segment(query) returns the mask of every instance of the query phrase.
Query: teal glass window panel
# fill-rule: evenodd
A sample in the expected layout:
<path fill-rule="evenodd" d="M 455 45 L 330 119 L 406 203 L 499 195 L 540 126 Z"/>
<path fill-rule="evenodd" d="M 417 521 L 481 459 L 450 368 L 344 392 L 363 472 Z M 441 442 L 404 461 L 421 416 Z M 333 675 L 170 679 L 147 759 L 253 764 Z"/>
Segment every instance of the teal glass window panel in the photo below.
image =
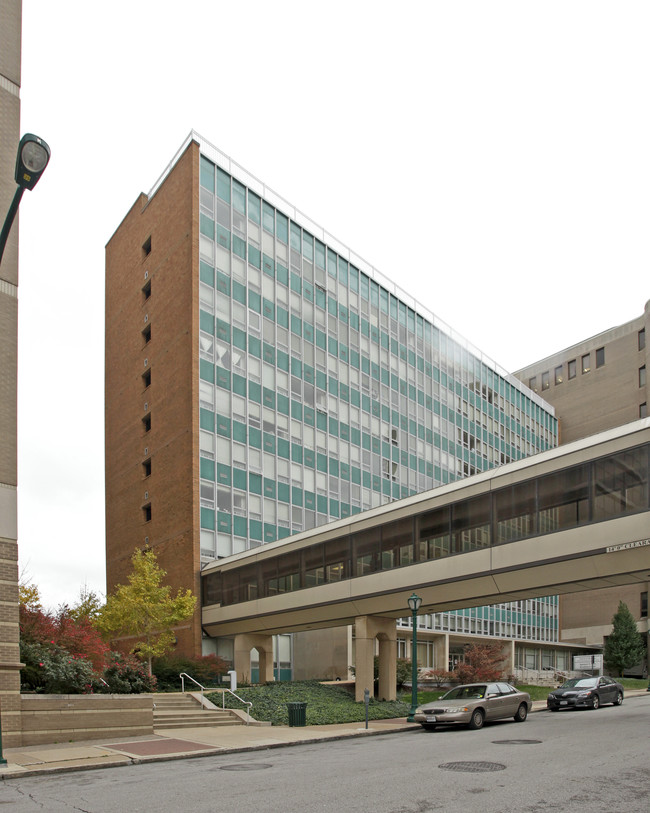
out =
<path fill-rule="evenodd" d="M 275 348 L 271 345 L 265 342 L 263 344 L 263 360 L 271 365 L 275 365 Z"/>
<path fill-rule="evenodd" d="M 348 282 L 348 264 L 346 260 L 339 256 L 338 261 L 338 276 L 339 280 L 343 285 L 347 286 Z"/>
<path fill-rule="evenodd" d="M 206 158 L 205 156 L 201 155 L 200 166 L 200 185 L 212 192 L 214 192 L 215 184 L 215 165 Z"/>
<path fill-rule="evenodd" d="M 214 413 L 203 408 L 200 408 L 200 428 L 205 429 L 210 431 L 214 431 L 215 422 L 214 421 Z"/>
<path fill-rule="evenodd" d="M 205 381 L 212 383 L 214 383 L 214 364 L 204 359 L 200 359 L 200 378 Z"/>
<path fill-rule="evenodd" d="M 233 471 L 233 484 L 234 488 L 245 491 L 247 488 L 247 473 L 245 470 L 234 468 Z"/>
<path fill-rule="evenodd" d="M 328 248 L 327 255 L 327 266 L 328 274 L 334 278 L 336 278 L 337 274 L 337 257 L 336 253 L 332 250 Z"/>
<path fill-rule="evenodd" d="M 233 440 L 241 443 L 246 445 L 247 439 L 247 429 L 246 424 L 241 423 L 238 421 L 233 420 L 232 424 L 232 428 Z"/>
<path fill-rule="evenodd" d="M 318 452 L 316 456 L 317 460 L 317 471 L 327 473 L 327 456 Z"/>
<path fill-rule="evenodd" d="M 338 420 L 332 417 L 329 417 L 329 434 L 333 436 L 338 437 Z"/>
<path fill-rule="evenodd" d="M 248 190 L 248 216 L 251 221 L 257 225 L 261 225 L 261 200 L 259 196 L 250 190 Z"/>
<path fill-rule="evenodd" d="M 281 350 L 278 350 L 276 355 L 277 357 L 277 368 L 289 372 L 289 357 L 287 353 Z"/>
<path fill-rule="evenodd" d="M 283 285 L 288 286 L 288 275 L 289 273 L 287 268 L 279 262 L 277 262 L 276 267 L 276 274 L 278 282 L 282 283 Z"/>
<path fill-rule="evenodd" d="M 364 274 L 360 272 L 360 277 L 359 281 L 360 283 L 359 288 L 359 292 L 362 298 L 369 301 L 369 278 Z"/>
<path fill-rule="evenodd" d="M 261 340 L 255 336 L 251 335 L 249 338 L 249 354 L 257 358 L 261 358 Z"/>
<path fill-rule="evenodd" d="M 370 488 L 371 486 L 371 477 L 370 472 L 363 470 L 362 473 L 362 483 L 364 488 Z"/>
<path fill-rule="evenodd" d="M 210 460 L 205 458 L 200 458 L 200 474 L 201 478 L 215 482 L 215 464 L 214 460 Z"/>
<path fill-rule="evenodd" d="M 245 397 L 247 393 L 246 379 L 238 374 L 233 373 L 232 378 L 232 386 L 233 392 L 237 394 Z"/>
<path fill-rule="evenodd" d="M 291 458 L 292 462 L 298 463 L 302 464 L 303 458 L 303 450 L 301 446 L 292 442 L 291 447 Z"/>
<path fill-rule="evenodd" d="M 288 221 L 287 217 L 280 212 L 276 210 L 276 235 L 279 240 L 284 244 L 288 244 Z"/>
<path fill-rule="evenodd" d="M 302 414 L 303 408 L 301 403 L 295 400 L 291 400 L 291 417 L 296 420 L 302 421 Z"/>
<path fill-rule="evenodd" d="M 261 269 L 261 253 L 260 249 L 248 243 L 248 262 L 257 269 Z"/>
<path fill-rule="evenodd" d="M 253 472 L 249 472 L 249 489 L 250 493 L 262 496 L 262 476 Z"/>
<path fill-rule="evenodd" d="M 263 529 L 263 525 L 261 521 L 252 519 L 249 521 L 250 539 L 258 541 L 262 541 Z"/>
<path fill-rule="evenodd" d="M 328 352 L 332 355 L 336 357 L 338 356 L 338 341 L 332 337 L 328 337 Z"/>
<path fill-rule="evenodd" d="M 316 328 L 315 335 L 315 343 L 318 348 L 325 350 L 326 348 L 326 334 L 322 331 Z"/>
<path fill-rule="evenodd" d="M 305 448 L 304 451 L 304 465 L 310 468 L 315 468 L 315 458 L 316 456 L 314 450 Z"/>
<path fill-rule="evenodd" d="M 277 411 L 285 415 L 289 416 L 290 406 L 290 402 L 288 397 L 282 394 L 278 393 L 276 398 L 277 402 Z"/>
<path fill-rule="evenodd" d="M 313 384 L 315 379 L 315 372 L 313 367 L 307 364 L 303 364 L 303 372 L 304 380 L 308 383 Z"/>
<path fill-rule="evenodd" d="M 325 270 L 325 247 L 317 238 L 315 241 L 315 258 L 316 266 L 321 269 Z"/>
<path fill-rule="evenodd" d="M 290 443 L 287 439 L 279 438 L 277 440 L 277 450 L 278 456 L 288 460 L 290 457 Z"/>
<path fill-rule="evenodd" d="M 205 332 L 214 335 L 214 319 L 213 315 L 209 314 L 201 309 L 200 311 L 200 329 Z"/>
<path fill-rule="evenodd" d="M 217 387 L 227 390 L 231 389 L 231 372 L 220 367 L 216 367 L 216 383 Z"/>
<path fill-rule="evenodd" d="M 232 332 L 232 342 L 233 346 L 246 352 L 247 346 L 247 335 L 245 331 L 237 327 L 233 327 Z"/>
<path fill-rule="evenodd" d="M 231 419 L 226 416 L 220 415 L 216 415 L 216 433 L 221 436 L 228 437 L 228 439 L 231 435 Z"/>
<path fill-rule="evenodd" d="M 257 313 L 261 313 L 261 295 L 255 291 L 251 289 L 248 293 L 248 306 Z"/>
<path fill-rule="evenodd" d="M 250 427 L 248 432 L 249 436 L 249 445 L 254 448 L 261 449 L 262 445 L 262 434 L 261 430 L 255 427 Z"/>
<path fill-rule="evenodd" d="M 356 446 L 361 446 L 361 431 L 357 428 L 352 427 L 350 431 L 350 442 Z"/>
<path fill-rule="evenodd" d="M 340 466 L 340 475 L 341 479 L 348 481 L 350 478 L 350 468 L 349 464 L 341 463 Z"/>
<path fill-rule="evenodd" d="M 289 484 L 283 483 L 278 483 L 277 486 L 278 496 L 278 500 L 282 502 L 289 503 L 290 501 L 290 488 Z"/>
<path fill-rule="evenodd" d="M 236 235 L 233 235 L 232 240 L 232 249 L 234 254 L 244 259 L 246 258 L 246 244 L 244 240 Z"/>
<path fill-rule="evenodd" d="M 305 340 L 311 342 L 309 343 L 314 343 L 314 326 L 305 322 L 303 324 L 303 336 Z"/>
<path fill-rule="evenodd" d="M 316 417 L 316 424 L 318 430 L 327 431 L 327 416 L 325 413 L 318 411 Z"/>
<path fill-rule="evenodd" d="M 275 321 L 275 307 L 274 303 L 263 297 L 262 304 L 262 313 L 264 317 L 270 319 L 271 321 Z"/>
<path fill-rule="evenodd" d="M 243 304 L 247 304 L 247 295 L 246 286 L 235 280 L 233 280 L 232 287 L 232 296 L 233 300 Z"/>
<path fill-rule="evenodd" d="M 217 319 L 216 328 L 216 336 L 221 340 L 226 342 L 230 342 L 230 338 L 231 334 L 230 329 L 230 325 L 226 322 L 220 319 Z"/>
<path fill-rule="evenodd" d="M 277 304 L 276 310 L 276 314 L 277 324 L 285 328 L 289 328 L 289 316 L 288 311 L 281 306 Z"/>
<path fill-rule="evenodd" d="M 327 497 L 321 495 L 317 495 L 317 511 L 321 513 L 327 514 L 328 508 Z"/>
<path fill-rule="evenodd" d="M 201 515 L 200 520 L 201 524 L 201 528 L 212 530 L 215 530 L 215 511 L 212 509 L 201 507 Z"/>
<path fill-rule="evenodd" d="M 217 466 L 217 481 L 219 484 L 226 485 L 230 486 L 232 481 L 232 472 L 231 467 L 225 464 L 218 463 Z"/>
<path fill-rule="evenodd" d="M 339 501 L 334 499 L 330 499 L 329 503 L 329 507 L 330 515 L 334 517 L 340 517 L 340 508 Z"/>
<path fill-rule="evenodd" d="M 350 290 L 354 292 L 359 292 L 359 270 L 351 264 L 349 267 L 349 282 Z"/>
<path fill-rule="evenodd" d="M 303 255 L 309 262 L 313 262 L 314 252 L 314 238 L 307 232 L 303 231 L 302 237 L 303 241 L 302 251 Z"/>
<path fill-rule="evenodd" d="M 316 510 L 316 495 L 312 492 L 304 490 L 304 507 L 309 510 Z"/>
<path fill-rule="evenodd" d="M 272 525 L 268 523 L 264 523 L 264 542 L 266 543 L 274 541 L 278 538 L 276 526 Z M 285 676 L 282 669 L 280 675 L 280 680 L 291 680 L 291 676 Z"/>
<path fill-rule="evenodd" d="M 361 484 L 361 470 L 358 468 L 353 466 L 351 469 L 351 483 L 359 485 Z"/>
<path fill-rule="evenodd" d="M 294 335 L 298 336 L 302 336 L 302 323 L 301 319 L 293 314 L 291 314 L 291 331 Z"/>
<path fill-rule="evenodd" d="M 334 395 L 338 395 L 338 383 L 337 379 L 333 376 L 329 376 L 328 381 L 328 389 L 330 393 Z"/>
<path fill-rule="evenodd" d="M 333 458 L 328 461 L 329 463 L 329 473 L 337 478 L 339 475 L 339 461 Z"/>
<path fill-rule="evenodd" d="M 231 200 L 231 178 L 227 173 L 220 168 L 217 168 L 217 197 L 229 204 Z"/>
<path fill-rule="evenodd" d="M 263 485 L 264 492 L 264 496 L 270 498 L 275 499 L 276 495 L 276 482 L 273 480 L 268 478 L 264 478 Z"/>
<path fill-rule="evenodd" d="M 232 518 L 230 514 L 223 512 L 218 512 L 217 517 L 217 531 L 221 533 L 230 534 L 232 527 Z"/>
<path fill-rule="evenodd" d="M 263 202 L 262 219 L 262 224 L 264 229 L 271 234 L 275 234 L 275 209 L 265 201 Z"/>
<path fill-rule="evenodd" d="M 218 292 L 223 294 L 230 297 L 231 289 L 231 281 L 229 277 L 224 274 L 220 271 L 217 271 L 216 288 Z"/>
<path fill-rule="evenodd" d="M 246 537 L 248 533 L 247 522 L 246 517 L 234 516 L 233 529 L 235 535 L 241 537 Z"/>
<path fill-rule="evenodd" d="M 300 226 L 293 222 L 291 222 L 290 227 L 290 248 L 298 252 L 302 251 L 301 250 L 301 231 Z"/>
<path fill-rule="evenodd" d="M 310 407 L 304 406 L 303 411 L 303 419 L 305 424 L 312 427 L 314 426 L 315 414 L 314 409 Z"/>
<path fill-rule="evenodd" d="M 205 283 L 209 285 L 214 286 L 214 268 L 207 263 L 201 260 L 200 263 L 200 280 Z"/>
<path fill-rule="evenodd" d="M 293 486 L 291 490 L 292 492 L 292 504 L 298 506 L 303 506 L 303 492 L 301 488 Z"/>
<path fill-rule="evenodd" d="M 200 216 L 200 233 L 212 240 L 216 239 L 215 238 L 215 224 L 211 217 L 209 217 L 201 212 Z"/>

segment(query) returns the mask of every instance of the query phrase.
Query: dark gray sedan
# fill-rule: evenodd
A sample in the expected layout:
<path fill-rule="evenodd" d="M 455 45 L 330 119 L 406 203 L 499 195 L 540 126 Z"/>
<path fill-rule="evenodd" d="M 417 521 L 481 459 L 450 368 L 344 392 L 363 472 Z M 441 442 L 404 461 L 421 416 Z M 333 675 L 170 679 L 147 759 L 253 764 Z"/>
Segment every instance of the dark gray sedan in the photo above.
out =
<path fill-rule="evenodd" d="M 577 678 L 569 679 L 557 689 L 549 694 L 547 698 L 547 708 L 552 711 L 558 711 L 562 709 L 582 707 L 596 709 L 605 702 L 620 706 L 623 702 L 624 696 L 624 689 L 622 685 L 611 678 L 604 676 L 599 677 Z"/>

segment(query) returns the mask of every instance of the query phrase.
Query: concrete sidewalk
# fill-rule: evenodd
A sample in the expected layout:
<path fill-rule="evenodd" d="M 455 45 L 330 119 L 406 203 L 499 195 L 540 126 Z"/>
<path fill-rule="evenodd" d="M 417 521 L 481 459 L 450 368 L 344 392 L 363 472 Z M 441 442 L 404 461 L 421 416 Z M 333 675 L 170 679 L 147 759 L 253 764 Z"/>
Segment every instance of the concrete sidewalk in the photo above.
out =
<path fill-rule="evenodd" d="M 143 763 L 254 750 L 259 750 L 354 737 L 370 736 L 408 730 L 420 730 L 419 724 L 407 723 L 405 718 L 369 721 L 367 731 L 363 722 L 341 724 L 297 727 L 260 725 L 224 726 L 209 728 L 157 729 L 153 735 L 128 738 L 114 738 L 3 749 L 7 765 L 0 765 L 0 779 L 4 779 Z M 534 701 L 532 712 L 546 711 L 546 701 Z M 642 690 L 627 692 L 626 697 L 645 695 L 650 699 L 650 695 Z"/>

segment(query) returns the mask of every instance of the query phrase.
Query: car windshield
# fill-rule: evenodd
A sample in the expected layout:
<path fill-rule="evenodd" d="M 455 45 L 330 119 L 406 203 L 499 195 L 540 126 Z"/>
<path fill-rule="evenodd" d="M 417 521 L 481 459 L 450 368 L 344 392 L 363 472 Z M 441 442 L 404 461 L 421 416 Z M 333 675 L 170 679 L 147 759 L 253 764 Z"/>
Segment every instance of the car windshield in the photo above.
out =
<path fill-rule="evenodd" d="M 452 689 L 445 694 L 439 699 L 443 700 L 476 699 L 480 699 L 485 697 L 486 689 L 486 685 L 471 685 L 469 686 L 459 686 Z"/>
<path fill-rule="evenodd" d="M 560 688 L 591 688 L 596 686 L 598 682 L 598 678 L 575 678 L 566 681 Z"/>

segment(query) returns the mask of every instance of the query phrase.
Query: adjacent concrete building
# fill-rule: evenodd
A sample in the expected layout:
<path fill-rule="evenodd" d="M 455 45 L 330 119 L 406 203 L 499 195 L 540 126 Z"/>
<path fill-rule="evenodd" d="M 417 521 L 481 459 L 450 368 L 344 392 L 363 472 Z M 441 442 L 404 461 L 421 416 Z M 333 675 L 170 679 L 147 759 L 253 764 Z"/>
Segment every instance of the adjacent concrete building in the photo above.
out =
<path fill-rule="evenodd" d="M 518 370 L 515 375 L 556 408 L 559 424 L 560 443 L 565 443 L 642 418 L 647 417 L 649 387 L 646 374 L 649 353 L 646 338 L 650 329 L 650 300 L 640 316 L 622 325 L 614 327 Z M 603 639 L 611 632 L 611 620 L 620 600 L 625 602 L 636 619 L 639 631 L 645 634 L 646 642 L 650 628 L 648 617 L 648 597 L 650 582 L 640 587 L 624 587 L 563 596 L 560 603 L 561 640 L 591 645 L 603 645 Z"/>
<path fill-rule="evenodd" d="M 0 703 L 4 746 L 20 745 L 20 669 L 18 599 L 17 499 L 17 338 L 18 316 L 18 219 L 11 230 L 0 267 Z M 20 133 L 21 34 L 22 0 L 4 0 L 0 5 L 0 217 L 3 223 L 16 189 L 14 172 Z"/>
<path fill-rule="evenodd" d="M 205 564 L 556 446 L 558 428 L 553 409 L 542 398 L 467 343 L 400 288 L 196 133 L 192 133 L 150 193 L 139 196 L 106 246 L 106 506 L 108 590 L 126 579 L 134 548 L 153 547 L 172 584 L 199 592 L 199 573 Z M 509 636 L 516 615 L 540 616 L 540 625 L 525 625 L 523 638 L 550 643 L 557 640 L 557 599 L 552 597 L 541 607 L 479 608 L 427 618 L 430 631 Z M 281 641 L 275 656 L 278 676 L 305 675 L 316 650 L 330 649 L 329 665 L 348 652 L 349 630 L 341 630 L 336 641 L 329 630 L 308 651 Z M 199 607 L 192 623 L 176 631 L 180 648 L 195 653 L 214 651 L 215 641 L 202 632 Z M 428 659 L 426 637 L 422 639 L 424 666 Z"/>

